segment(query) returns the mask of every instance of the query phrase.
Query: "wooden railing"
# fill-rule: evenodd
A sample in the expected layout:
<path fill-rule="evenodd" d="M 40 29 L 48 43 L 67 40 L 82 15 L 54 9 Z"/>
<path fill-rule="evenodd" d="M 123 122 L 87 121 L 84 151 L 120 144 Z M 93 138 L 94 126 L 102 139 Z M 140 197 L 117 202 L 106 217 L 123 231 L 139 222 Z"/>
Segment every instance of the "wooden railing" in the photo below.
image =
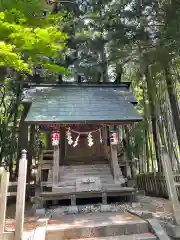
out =
<path fill-rule="evenodd" d="M 17 184 L 15 183 L 9 183 L 9 172 L 7 172 L 4 168 L 0 168 L 1 183 L 0 186 L 0 239 L 8 239 L 19 240 L 23 238 L 23 231 L 24 219 L 25 201 L 26 185 L 27 165 L 26 150 L 22 150 L 22 158 L 20 159 L 19 166 L 18 180 L 17 187 L 17 192 L 9 193 L 8 192 L 8 188 L 9 184 L 11 186 Z M 16 196 L 16 205 L 15 228 L 15 232 L 5 232 L 5 220 L 6 216 L 7 198 L 9 196 Z"/>

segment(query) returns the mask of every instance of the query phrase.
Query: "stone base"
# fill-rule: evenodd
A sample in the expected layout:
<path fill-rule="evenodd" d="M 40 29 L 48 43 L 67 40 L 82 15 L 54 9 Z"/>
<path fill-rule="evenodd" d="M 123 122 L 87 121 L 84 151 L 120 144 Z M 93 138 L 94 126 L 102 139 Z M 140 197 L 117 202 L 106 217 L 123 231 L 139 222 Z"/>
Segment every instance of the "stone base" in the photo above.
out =
<path fill-rule="evenodd" d="M 68 214 L 76 214 L 80 211 L 78 211 L 78 207 L 76 206 L 69 206 L 68 209 Z"/>
<path fill-rule="evenodd" d="M 101 207 L 101 212 L 111 212 L 111 205 L 106 204 L 102 204 Z"/>
<path fill-rule="evenodd" d="M 42 218 L 38 219 L 37 225 L 39 226 L 37 227 L 43 227 L 47 225 L 49 218 Z"/>
<path fill-rule="evenodd" d="M 174 225 L 170 223 L 168 223 L 165 225 L 166 231 L 170 237 L 176 238 L 180 238 L 180 226 Z"/>
<path fill-rule="evenodd" d="M 144 211 L 139 210 L 130 209 L 127 211 L 139 217 L 144 219 L 148 219 L 153 218 L 153 216 L 152 212 L 146 210 L 142 210 Z M 133 205 L 132 206 L 133 208 Z"/>
<path fill-rule="evenodd" d="M 66 208 L 62 207 L 61 208 L 57 208 L 51 211 L 50 215 L 52 219 L 56 219 L 63 215 L 67 214 L 67 212 L 68 212 Z"/>
<path fill-rule="evenodd" d="M 36 216 L 41 217 L 45 217 L 46 216 L 46 212 L 45 208 L 41 208 L 43 209 L 36 209 L 35 214 Z"/>

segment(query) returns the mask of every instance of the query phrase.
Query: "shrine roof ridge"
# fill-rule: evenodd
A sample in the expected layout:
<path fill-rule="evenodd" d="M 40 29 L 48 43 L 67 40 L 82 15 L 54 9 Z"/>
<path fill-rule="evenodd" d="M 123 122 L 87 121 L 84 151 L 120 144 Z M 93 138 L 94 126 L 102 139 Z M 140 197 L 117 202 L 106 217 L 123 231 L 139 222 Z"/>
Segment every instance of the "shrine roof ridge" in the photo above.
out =
<path fill-rule="evenodd" d="M 111 88 L 129 88 L 131 84 L 131 82 L 124 82 L 116 84 L 117 83 L 109 82 L 94 83 L 92 82 L 82 82 L 80 83 L 76 82 L 72 82 L 54 83 L 29 83 L 29 82 L 27 83 L 29 87 L 55 87 L 59 88 L 64 87 L 93 87 L 97 88 L 101 87 L 106 88 L 106 87 Z"/>

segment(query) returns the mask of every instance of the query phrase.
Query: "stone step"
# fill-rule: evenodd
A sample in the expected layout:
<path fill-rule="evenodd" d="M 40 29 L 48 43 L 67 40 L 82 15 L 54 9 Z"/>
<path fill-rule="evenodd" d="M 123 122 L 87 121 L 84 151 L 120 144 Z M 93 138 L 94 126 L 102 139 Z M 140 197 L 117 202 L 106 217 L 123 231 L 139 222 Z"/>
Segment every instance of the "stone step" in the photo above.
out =
<path fill-rule="evenodd" d="M 148 233 L 136 234 L 128 235 L 114 236 L 106 237 L 102 237 L 86 238 L 71 239 L 74 240 L 157 240 L 157 237 L 151 233 L 149 232 Z"/>
<path fill-rule="evenodd" d="M 70 173 L 83 172 L 81 173 L 86 172 L 99 172 L 97 173 L 106 172 L 111 172 L 111 169 L 109 168 L 100 168 L 102 169 L 98 168 L 88 168 L 84 167 L 84 169 L 75 168 L 73 169 L 66 169 L 60 168 L 60 171 L 67 173 L 66 174 Z"/>
<path fill-rule="evenodd" d="M 113 177 L 111 173 L 107 174 L 81 174 L 63 175 L 65 176 L 60 175 L 59 179 L 60 181 L 63 180 L 69 180 L 67 179 L 76 180 L 78 178 L 82 178 L 97 177 L 103 179 L 108 179 L 106 178 L 111 179 L 113 179 Z"/>
<path fill-rule="evenodd" d="M 65 166 L 71 166 L 72 165 L 77 166 L 82 165 L 87 166 L 91 164 L 95 164 L 93 165 L 98 164 L 98 165 L 103 164 L 108 164 L 108 162 L 107 161 L 97 160 L 87 160 L 89 161 L 83 160 L 85 161 L 78 161 L 66 162 L 67 165 Z"/>
<path fill-rule="evenodd" d="M 74 177 L 79 176 L 89 175 L 94 176 L 92 175 L 97 176 L 105 176 L 112 175 L 112 172 L 110 171 L 95 171 L 91 170 L 93 171 L 88 170 L 90 171 L 85 171 L 83 172 L 79 171 L 69 172 L 63 171 L 65 172 L 60 172 L 60 177 L 69 176 L 67 177 L 72 176 L 76 176 Z"/>
<path fill-rule="evenodd" d="M 76 179 L 60 179 L 59 181 L 59 185 L 64 185 L 65 184 L 70 185 L 74 184 L 72 185 L 76 185 Z M 103 178 L 105 179 L 101 178 L 100 177 L 101 183 L 101 184 L 106 183 L 114 183 L 114 179 L 112 178 Z"/>
<path fill-rule="evenodd" d="M 65 166 L 61 167 L 62 169 L 66 171 L 67 170 L 72 170 L 77 169 L 81 170 L 88 169 L 100 169 L 100 170 L 105 168 L 106 169 L 110 169 L 110 165 L 108 164 L 92 164 L 88 165 L 78 165 L 80 166 L 73 165 Z"/>
<path fill-rule="evenodd" d="M 64 180 L 59 180 L 59 186 L 65 186 L 67 183 L 67 187 L 69 185 L 76 185 L 76 179 L 62 179 Z M 107 183 L 112 184 L 114 183 L 114 179 L 112 177 L 111 179 L 109 178 L 105 179 L 99 179 L 101 180 L 101 184 Z"/>
<path fill-rule="evenodd" d="M 49 153 L 45 153 L 44 152 L 43 157 L 53 157 L 53 154 Z"/>
<path fill-rule="evenodd" d="M 90 172 L 79 173 L 81 172 L 72 173 L 68 173 L 68 175 L 65 171 L 62 175 L 61 172 L 59 178 L 62 179 L 75 179 L 81 177 L 81 178 L 84 177 L 91 177 L 89 176 L 94 177 L 108 178 L 112 178 L 113 177 L 111 172 L 92 172 L 88 171 Z M 50 172 L 49 175 L 49 177 L 52 177 L 52 172 Z"/>
<path fill-rule="evenodd" d="M 58 184 L 59 187 L 74 186 L 76 186 L 76 181 L 74 180 L 66 180 L 68 181 L 62 180 L 64 181 L 60 180 L 60 182 Z M 106 180 L 102 180 L 101 183 L 103 184 L 107 183 L 108 184 L 114 184 L 114 180 L 112 179 L 108 179 Z M 52 182 L 52 179 L 48 179 L 48 182 Z"/>
<path fill-rule="evenodd" d="M 60 217 L 58 220 L 50 220 L 47 229 L 47 240 L 56 239 L 60 240 L 71 239 L 79 239 L 96 237 L 100 237 L 104 239 L 106 237 L 111 237 L 108 239 L 112 239 L 112 237 L 117 236 L 129 235 L 147 233 L 149 232 L 148 223 L 145 221 L 133 215 L 126 212 L 122 214 L 117 213 L 109 213 L 104 213 L 80 214 Z"/>

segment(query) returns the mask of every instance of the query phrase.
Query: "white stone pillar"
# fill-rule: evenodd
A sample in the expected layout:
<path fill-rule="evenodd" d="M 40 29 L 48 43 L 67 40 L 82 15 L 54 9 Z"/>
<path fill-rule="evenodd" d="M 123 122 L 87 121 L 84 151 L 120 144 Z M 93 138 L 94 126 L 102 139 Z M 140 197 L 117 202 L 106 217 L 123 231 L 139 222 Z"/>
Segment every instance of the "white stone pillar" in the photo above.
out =
<path fill-rule="evenodd" d="M 27 151 L 26 150 L 22 150 L 22 157 L 20 160 L 19 164 L 18 183 L 17 189 L 16 208 L 16 215 L 15 236 L 15 240 L 21 240 L 23 236 L 24 215 L 25 207 L 25 203 L 26 185 L 27 167 L 27 159 L 26 155 Z"/>
<path fill-rule="evenodd" d="M 6 211 L 7 197 L 9 181 L 9 172 L 6 172 L 4 168 L 1 168 L 1 176 L 0 193 L 0 238 L 3 234 L 5 225 Z"/>

